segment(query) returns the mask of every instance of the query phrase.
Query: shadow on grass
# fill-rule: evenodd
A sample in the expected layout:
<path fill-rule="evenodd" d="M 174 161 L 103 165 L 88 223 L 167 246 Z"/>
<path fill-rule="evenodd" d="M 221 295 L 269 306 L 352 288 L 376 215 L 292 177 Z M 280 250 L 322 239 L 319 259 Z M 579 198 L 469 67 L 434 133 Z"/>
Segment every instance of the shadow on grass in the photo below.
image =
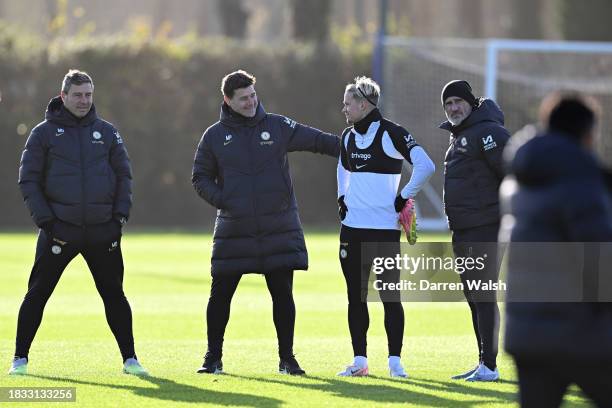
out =
<path fill-rule="evenodd" d="M 508 384 L 516 386 L 516 392 L 510 392 L 495 390 L 488 387 L 488 383 L 469 383 L 459 380 L 441 381 L 428 379 L 410 378 L 408 381 L 419 387 L 436 391 L 451 392 L 466 395 L 472 395 L 489 398 L 495 398 L 501 401 L 512 402 L 518 403 L 518 382 L 513 380 L 498 380 L 492 384 Z M 581 391 L 568 388 L 564 396 L 566 397 L 570 396 L 582 398 L 586 398 Z M 394 382 L 398 381 L 390 378 L 370 376 L 379 380 Z"/>
<path fill-rule="evenodd" d="M 296 377 L 285 377 L 278 379 L 251 377 L 232 374 L 225 375 L 241 379 L 290 386 L 318 391 L 331 396 L 370 402 L 379 404 L 400 403 L 411 403 L 421 405 L 441 407 L 469 407 L 494 403 L 511 403 L 516 400 L 515 393 L 491 390 L 480 390 L 465 386 L 458 385 L 455 387 L 445 383 L 421 385 L 427 381 L 400 380 L 384 379 L 388 381 L 390 385 L 372 384 L 370 379 L 383 380 L 379 377 L 340 379 L 314 376 Z M 467 401 L 461 401 L 444 395 L 444 393 L 454 393 L 467 394 L 475 397 Z M 423 388 L 430 391 L 429 393 L 419 391 L 418 388 Z M 437 392 L 441 395 L 433 395 Z"/>
<path fill-rule="evenodd" d="M 199 403 L 208 403 L 222 406 L 259 407 L 263 406 L 268 407 L 280 407 L 284 402 L 277 399 L 248 394 L 229 392 L 224 392 L 182 384 L 176 382 L 168 379 L 152 376 L 144 377 L 136 377 L 144 381 L 154 384 L 156 388 L 145 387 L 134 385 L 123 385 L 86 381 L 70 378 L 36 375 L 27 375 L 30 377 L 73 384 L 89 385 L 109 388 L 119 390 L 131 391 L 136 395 L 165 401 Z"/>

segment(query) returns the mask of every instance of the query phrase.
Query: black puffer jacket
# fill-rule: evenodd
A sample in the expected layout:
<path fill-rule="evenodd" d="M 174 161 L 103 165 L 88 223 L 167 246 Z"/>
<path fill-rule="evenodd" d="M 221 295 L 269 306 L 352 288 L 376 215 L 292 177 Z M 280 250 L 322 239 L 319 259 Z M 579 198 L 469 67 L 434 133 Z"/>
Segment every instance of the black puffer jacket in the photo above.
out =
<path fill-rule="evenodd" d="M 508 352 L 520 358 L 579 362 L 583 364 L 612 364 L 612 308 L 609 303 L 562 303 L 545 301 L 558 297 L 558 293 L 582 294 L 584 266 L 579 262 L 573 267 L 574 259 L 582 259 L 582 252 L 577 253 L 565 244 L 554 245 L 550 243 L 577 242 L 612 242 L 612 208 L 610 198 L 602 172 L 593 156 L 568 136 L 556 134 L 533 135 L 534 128 L 529 128 L 512 137 L 507 154 L 512 159 L 509 176 L 502 185 L 502 209 L 509 222 L 502 222 L 501 237 L 508 236 L 513 243 L 528 242 L 532 245 L 512 244 L 509 252 L 508 299 L 520 299 L 526 291 L 533 293 L 541 302 L 508 302 L 506 308 L 506 323 L 505 346 Z M 610 270 L 607 264 L 599 273 L 609 276 Z M 565 282 L 576 283 L 575 287 L 561 286 Z M 516 252 L 520 248 L 523 252 L 532 251 L 532 256 Z M 603 277 L 600 282 L 610 282 L 609 277 Z M 602 292 L 610 295 L 609 287 Z M 561 263 L 561 267 L 556 267 L 554 262 Z"/>
<path fill-rule="evenodd" d="M 193 169 L 192 182 L 197 193 L 205 200 L 218 209 L 214 232 L 214 241 L 212 255 L 212 274 L 227 273 L 265 273 L 283 270 L 306 270 L 308 266 L 307 252 L 290 175 L 287 153 L 293 151 L 308 151 L 325 154 L 337 158 L 339 154 L 339 139 L 335 136 L 300 124 L 283 116 L 266 113 L 260 103 L 254 118 L 246 118 L 237 114 L 224 104 L 221 110 L 220 120 L 205 131 L 197 148 Z"/>
<path fill-rule="evenodd" d="M 45 120 L 33 129 L 26 143 L 25 149 L 22 155 L 19 173 L 19 185 L 26 204 L 36 224 L 40 226 L 49 221 L 56 219 L 80 226 L 107 222 L 114 218 L 128 218 L 132 202 L 132 176 L 128 155 L 120 135 L 113 125 L 97 117 L 94 105 L 84 118 L 79 119 L 66 110 L 59 95 L 50 101 L 45 116 Z"/>
<path fill-rule="evenodd" d="M 481 99 L 477 108 L 458 126 L 454 127 L 448 121 L 441 124 L 440 128 L 451 132 L 450 145 L 446 153 L 445 164 L 444 203 L 450 229 L 454 230 L 470 228 L 499 222 L 499 209 L 498 188 L 504 176 L 502 153 L 509 136 L 508 132 L 504 127 L 504 115 L 498 105 L 490 99 Z"/>

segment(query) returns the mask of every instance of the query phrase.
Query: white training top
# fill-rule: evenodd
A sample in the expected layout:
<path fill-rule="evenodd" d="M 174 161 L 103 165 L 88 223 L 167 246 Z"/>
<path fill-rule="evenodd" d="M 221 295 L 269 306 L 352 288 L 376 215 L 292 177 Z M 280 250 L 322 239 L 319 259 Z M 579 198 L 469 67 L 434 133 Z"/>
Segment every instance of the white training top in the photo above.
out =
<path fill-rule="evenodd" d="M 434 172 L 436 167 L 423 148 L 416 143 L 411 135 L 403 128 L 383 119 L 371 123 L 366 133 L 360 135 L 353 127 L 346 130 L 342 137 L 341 156 L 337 167 L 338 197 L 344 196 L 344 201 L 348 209 L 347 214 L 342 224 L 353 228 L 376 229 L 399 229 L 399 217 L 394 207 L 394 202 L 398 189 L 401 176 L 401 166 L 396 166 L 398 160 L 406 160 L 414 166 L 409 182 L 401 189 L 401 197 L 413 199 Z M 376 147 L 375 141 L 381 145 Z M 381 133 L 382 137 L 375 137 Z M 381 123 L 384 129 L 380 129 Z"/>

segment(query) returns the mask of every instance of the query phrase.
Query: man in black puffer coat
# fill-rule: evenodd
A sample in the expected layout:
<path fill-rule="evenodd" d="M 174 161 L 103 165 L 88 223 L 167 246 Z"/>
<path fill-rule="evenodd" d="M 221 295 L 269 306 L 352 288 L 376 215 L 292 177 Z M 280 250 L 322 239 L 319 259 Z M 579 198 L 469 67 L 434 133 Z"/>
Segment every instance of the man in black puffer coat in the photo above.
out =
<path fill-rule="evenodd" d="M 280 372 L 291 374 L 304 374 L 293 355 L 293 342 L 295 310 L 292 294 L 293 271 L 308 269 L 307 252 L 290 175 L 287 153 L 293 151 L 309 151 L 328 155 L 337 158 L 339 154 L 339 138 L 300 124 L 286 117 L 266 113 L 255 92 L 255 77 L 244 71 L 236 71 L 223 78 L 221 89 L 224 97 L 219 121 L 205 131 L 196 151 L 192 180 L 196 192 L 205 200 L 218 209 L 214 232 L 211 266 L 212 278 L 211 292 L 207 310 L 207 326 L 208 348 L 200 373 L 219 373 L 222 369 L 221 359 L 224 332 L 229 318 L 231 299 L 243 273 L 263 273 L 273 301 L 273 315 L 279 343 Z"/>
<path fill-rule="evenodd" d="M 510 160 L 510 174 L 502 184 L 502 205 L 504 216 L 500 237 L 505 241 L 510 238 L 508 281 L 508 301 L 506 308 L 505 348 L 514 358 L 518 372 L 521 406 L 526 407 L 559 407 L 569 385 L 575 382 L 599 407 L 612 407 L 612 309 L 611 305 L 588 296 L 588 288 L 594 284 L 595 292 L 609 296 L 609 286 L 610 266 L 599 259 L 598 253 L 609 258 L 610 244 L 598 244 L 612 242 L 612 202 L 604 175 L 591 151 L 596 127 L 598 107 L 593 101 L 577 95 L 554 95 L 544 100 L 542 107 L 542 120 L 545 130 L 537 135 L 535 127 L 530 126 L 513 136 L 504 155 Z M 603 277 L 593 279 L 598 271 Z"/>
<path fill-rule="evenodd" d="M 441 101 L 448 120 L 439 126 L 451 133 L 450 144 L 445 157 L 444 203 L 449 225 L 452 232 L 453 251 L 456 257 L 488 257 L 484 274 L 477 271 L 467 271 L 460 275 L 470 310 L 479 352 L 479 362 L 474 368 L 451 378 L 472 381 L 494 381 L 500 378 L 496 363 L 499 333 L 499 310 L 494 298 L 487 297 L 475 290 L 469 290 L 466 281 L 471 280 L 498 280 L 496 245 L 500 219 L 499 211 L 498 188 L 504 176 L 502 154 L 510 133 L 504 128 L 504 114 L 493 100 L 475 97 L 468 82 L 461 80 L 448 82 L 442 91 Z"/>
<path fill-rule="evenodd" d="M 76 70 L 69 70 L 63 81 L 61 95 L 51 100 L 46 111 L 45 120 L 33 129 L 23 152 L 19 174 L 19 185 L 26 204 L 36 224 L 40 229 L 34 264 L 28 285 L 28 291 L 19 311 L 15 357 L 11 373 L 25 373 L 29 349 L 41 321 L 44 307 L 68 263 L 80 253 L 85 258 L 104 303 L 108 323 L 118 343 L 124 362 L 124 372 L 132 374 L 146 373 L 137 361 L 134 350 L 131 309 L 122 289 L 124 267 L 120 245 L 122 226 L 129 216 L 131 205 L 131 170 L 128 156 L 120 134 L 114 126 L 98 117 L 93 102 L 93 83 L 89 74 Z"/>

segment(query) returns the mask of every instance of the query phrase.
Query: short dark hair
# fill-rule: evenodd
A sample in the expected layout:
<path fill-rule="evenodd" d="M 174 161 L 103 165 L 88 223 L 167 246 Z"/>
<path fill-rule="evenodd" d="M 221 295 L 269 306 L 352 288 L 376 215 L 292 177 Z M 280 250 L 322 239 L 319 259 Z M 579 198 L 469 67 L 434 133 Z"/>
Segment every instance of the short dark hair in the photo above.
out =
<path fill-rule="evenodd" d="M 554 93 L 545 98 L 540 107 L 540 119 L 542 123 L 549 131 L 562 133 L 580 139 L 593 129 L 596 125 L 601 112 L 600 104 L 593 98 L 576 93 L 563 94 L 561 93 Z"/>
<path fill-rule="evenodd" d="M 255 76 L 243 70 L 238 70 L 226 75 L 222 80 L 221 87 L 221 91 L 224 96 L 231 98 L 234 96 L 235 90 L 248 87 L 255 84 L 256 80 Z"/>
<path fill-rule="evenodd" d="M 72 85 L 81 85 L 85 83 L 89 83 L 93 85 L 93 81 L 90 75 L 86 72 L 75 69 L 70 69 L 68 73 L 64 77 L 62 84 L 62 92 L 67 93 Z"/>

